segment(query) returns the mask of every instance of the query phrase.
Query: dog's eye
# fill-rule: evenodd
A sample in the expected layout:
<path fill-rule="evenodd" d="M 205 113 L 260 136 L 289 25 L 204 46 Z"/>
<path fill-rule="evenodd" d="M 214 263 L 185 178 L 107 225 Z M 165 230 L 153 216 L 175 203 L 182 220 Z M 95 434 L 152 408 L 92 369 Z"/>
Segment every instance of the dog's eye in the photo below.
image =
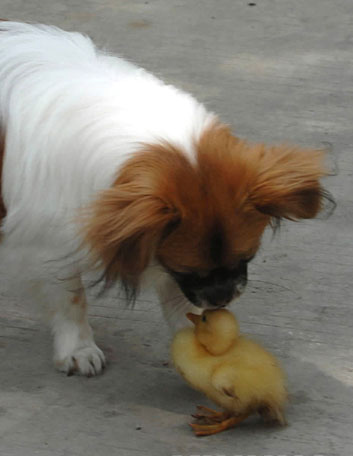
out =
<path fill-rule="evenodd" d="M 174 276 L 180 278 L 185 278 L 189 277 L 196 276 L 196 274 L 189 272 L 183 272 L 171 270 L 170 273 Z"/>
<path fill-rule="evenodd" d="M 185 272 L 173 271 L 169 271 L 170 273 L 176 280 L 190 283 L 193 282 L 197 281 L 199 278 L 198 274 L 194 272 Z"/>
<path fill-rule="evenodd" d="M 195 280 L 203 278 L 208 276 L 208 272 L 198 271 L 191 271 L 193 270 L 187 271 L 182 271 L 169 270 L 169 271 L 174 277 L 182 279 L 186 279 Z"/>
<path fill-rule="evenodd" d="M 202 318 L 202 322 L 206 322 L 207 320 L 205 315 L 203 313 Z"/>

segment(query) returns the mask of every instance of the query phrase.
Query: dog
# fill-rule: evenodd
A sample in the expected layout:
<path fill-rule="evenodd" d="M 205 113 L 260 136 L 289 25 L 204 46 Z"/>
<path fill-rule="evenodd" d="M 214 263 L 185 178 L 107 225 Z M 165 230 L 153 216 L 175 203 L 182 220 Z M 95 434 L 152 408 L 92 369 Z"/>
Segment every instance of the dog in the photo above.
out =
<path fill-rule="evenodd" d="M 0 123 L 2 244 L 10 248 L 31 249 L 31 259 L 41 265 L 47 278 L 46 289 L 54 343 L 54 363 L 58 369 L 69 374 L 75 371 L 88 376 L 99 374 L 105 366 L 105 356 L 95 343 L 87 318 L 87 306 L 81 278 L 85 271 L 95 267 L 100 271 L 99 280 L 106 289 L 120 280 L 131 299 L 143 284 L 155 287 L 167 319 L 179 311 L 224 307 L 241 294 L 247 282 L 247 267 L 259 248 L 264 228 L 284 218 L 294 220 L 313 218 L 320 212 L 327 196 L 320 182 L 325 173 L 323 151 L 304 149 L 293 146 L 253 144 L 234 136 L 229 128 L 190 95 L 162 81 L 143 69 L 123 59 L 97 49 L 88 37 L 50 26 L 3 21 L 0 25 Z M 65 281 L 57 278 L 64 269 Z"/>

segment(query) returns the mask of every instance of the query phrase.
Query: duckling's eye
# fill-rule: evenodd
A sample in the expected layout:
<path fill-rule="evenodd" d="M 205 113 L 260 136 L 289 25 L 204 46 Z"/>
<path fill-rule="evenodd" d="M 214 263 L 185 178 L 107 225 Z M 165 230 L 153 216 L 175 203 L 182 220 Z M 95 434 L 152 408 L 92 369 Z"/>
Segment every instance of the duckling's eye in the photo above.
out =
<path fill-rule="evenodd" d="M 202 315 L 202 322 L 206 322 L 207 320 L 205 315 Z"/>

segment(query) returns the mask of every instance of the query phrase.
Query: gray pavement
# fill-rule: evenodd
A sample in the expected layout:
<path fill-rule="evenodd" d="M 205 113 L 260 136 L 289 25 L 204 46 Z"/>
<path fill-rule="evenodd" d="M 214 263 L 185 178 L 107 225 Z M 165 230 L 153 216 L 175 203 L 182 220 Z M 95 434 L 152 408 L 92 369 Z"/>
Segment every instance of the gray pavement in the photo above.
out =
<path fill-rule="evenodd" d="M 89 456 L 256 455 L 351 456 L 353 452 L 353 347 L 352 271 L 353 261 L 353 152 L 353 0 L 255 0 L 253 7 L 248 0 L 148 0 L 0 0 L 0 17 L 55 24 L 64 28 L 88 33 L 100 44 L 126 57 L 191 92 L 232 125 L 237 135 L 258 141 L 292 142 L 315 147 L 332 145 L 331 160 L 337 167 L 336 175 L 327 178 L 326 185 L 338 202 L 336 211 L 330 219 L 284 225 L 275 238 L 267 233 L 262 250 L 250 270 L 250 281 L 247 291 L 233 306 L 243 330 L 272 350 L 282 361 L 288 373 L 291 401 L 287 414 L 289 426 L 283 429 L 269 428 L 253 419 L 233 430 L 211 437 L 198 439 L 192 435 L 187 423 L 196 403 L 208 404 L 201 395 L 189 389 L 167 363 L 169 335 L 154 296 L 147 292 L 140 296 L 134 310 L 128 309 L 116 291 L 102 300 L 90 295 L 90 312 L 98 343 L 108 356 L 109 366 L 103 375 L 97 378 L 67 377 L 54 371 L 51 362 L 51 342 L 48 329 L 39 321 L 29 297 L 16 291 L 16 280 L 3 273 L 0 282 L 0 456 Z M 5 269 L 7 258 L 0 260 Z"/>

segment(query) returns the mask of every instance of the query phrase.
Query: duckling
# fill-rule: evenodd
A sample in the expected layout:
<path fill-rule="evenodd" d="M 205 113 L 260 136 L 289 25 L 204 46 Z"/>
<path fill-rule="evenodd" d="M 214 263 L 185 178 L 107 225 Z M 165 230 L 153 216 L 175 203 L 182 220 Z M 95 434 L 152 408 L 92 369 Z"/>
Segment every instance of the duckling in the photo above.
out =
<path fill-rule="evenodd" d="M 275 357 L 258 344 L 240 334 L 237 321 L 234 315 L 226 309 L 204 311 L 202 315 L 187 314 L 188 319 L 192 321 L 195 326 L 182 329 L 176 333 L 171 346 L 171 356 L 176 369 L 193 388 L 202 392 L 215 403 L 222 407 L 223 411 L 219 412 L 206 407 L 198 406 L 198 413 L 192 415 L 198 422 L 190 424 L 197 436 L 214 434 L 235 426 L 247 418 L 250 414 L 258 413 L 267 421 L 272 421 L 282 425 L 286 424 L 283 410 L 287 399 L 284 373 Z"/>

